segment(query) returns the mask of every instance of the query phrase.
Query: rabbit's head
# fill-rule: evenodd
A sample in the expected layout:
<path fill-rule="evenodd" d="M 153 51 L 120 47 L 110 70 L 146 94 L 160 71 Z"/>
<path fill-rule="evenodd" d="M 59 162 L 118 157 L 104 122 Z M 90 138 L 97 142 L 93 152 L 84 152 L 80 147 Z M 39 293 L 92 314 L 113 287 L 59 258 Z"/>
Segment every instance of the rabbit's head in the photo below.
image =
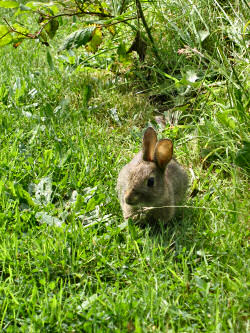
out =
<path fill-rule="evenodd" d="M 155 131 L 152 127 L 148 127 L 144 134 L 143 141 L 143 147 L 139 161 L 130 171 L 128 188 L 125 194 L 125 202 L 129 205 L 142 207 L 159 206 L 160 202 L 165 202 L 167 196 L 165 175 L 164 173 L 167 165 L 172 158 L 173 152 L 173 145 L 171 140 L 165 139 L 157 141 L 157 136 Z"/>

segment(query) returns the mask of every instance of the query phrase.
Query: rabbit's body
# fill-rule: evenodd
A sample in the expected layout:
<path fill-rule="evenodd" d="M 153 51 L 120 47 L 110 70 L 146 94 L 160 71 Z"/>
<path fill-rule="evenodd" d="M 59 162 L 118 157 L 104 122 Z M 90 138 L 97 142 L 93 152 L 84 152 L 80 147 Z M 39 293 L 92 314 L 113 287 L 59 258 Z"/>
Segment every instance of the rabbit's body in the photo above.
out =
<path fill-rule="evenodd" d="M 156 133 L 152 128 L 148 128 L 144 135 L 143 150 L 136 155 L 128 164 L 123 167 L 118 176 L 117 187 L 118 195 L 123 213 L 124 219 L 132 218 L 132 219 L 145 221 L 158 220 L 166 222 L 173 218 L 176 211 L 175 206 L 181 203 L 185 195 L 188 183 L 188 178 L 186 173 L 182 167 L 172 158 L 172 141 L 165 139 L 157 142 Z"/>

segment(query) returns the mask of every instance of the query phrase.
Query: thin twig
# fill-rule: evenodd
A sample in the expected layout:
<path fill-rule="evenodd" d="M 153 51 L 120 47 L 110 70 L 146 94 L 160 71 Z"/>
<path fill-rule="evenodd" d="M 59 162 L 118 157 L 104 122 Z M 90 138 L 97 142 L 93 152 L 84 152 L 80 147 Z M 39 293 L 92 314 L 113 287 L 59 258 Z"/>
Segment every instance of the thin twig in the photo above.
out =
<path fill-rule="evenodd" d="M 104 24 L 106 23 L 102 24 L 106 27 L 107 27 L 121 23 L 127 22 L 127 21 L 136 19 L 136 17 L 133 17 L 129 18 L 116 22 L 108 24 Z"/>
<path fill-rule="evenodd" d="M 38 14 L 48 19 L 48 21 L 42 25 L 42 26 L 38 32 L 34 34 L 28 33 L 23 33 L 17 30 L 10 25 L 8 21 L 4 18 L 3 19 L 9 28 L 10 30 L 0 38 L 1 39 L 5 37 L 8 33 L 13 32 L 31 39 L 35 39 L 39 37 L 46 26 L 53 20 L 59 17 L 67 16 L 71 17 L 72 16 L 91 15 L 96 15 L 96 16 L 113 18 L 114 16 L 107 14 L 95 12 L 86 12 L 84 11 L 72 13 L 64 13 L 56 15 L 50 15 L 42 13 L 38 11 L 36 11 Z M 123 22 L 130 20 L 135 19 L 134 17 L 132 18 L 124 19 L 124 20 L 117 22 L 106 25 L 109 26 Z M 105 25 L 105 24 L 106 23 L 102 24 Z"/>
<path fill-rule="evenodd" d="M 42 13 L 41 15 L 47 18 L 51 18 L 54 19 L 60 17 L 66 16 L 70 17 L 74 16 L 89 15 L 94 15 L 102 17 L 107 17 L 111 18 L 115 17 L 113 15 L 97 12 L 93 12 L 79 11 L 81 12 L 68 13 L 64 13 L 55 15 L 51 15 Z"/>
<path fill-rule="evenodd" d="M 28 34 L 24 33 L 23 33 L 19 31 L 18 31 L 11 26 L 6 19 L 7 18 L 3 18 L 3 19 L 8 26 L 11 30 L 10 32 L 14 32 L 21 35 L 26 37 L 28 38 L 32 38 L 32 39 L 36 38 L 35 35 L 27 33 Z"/>

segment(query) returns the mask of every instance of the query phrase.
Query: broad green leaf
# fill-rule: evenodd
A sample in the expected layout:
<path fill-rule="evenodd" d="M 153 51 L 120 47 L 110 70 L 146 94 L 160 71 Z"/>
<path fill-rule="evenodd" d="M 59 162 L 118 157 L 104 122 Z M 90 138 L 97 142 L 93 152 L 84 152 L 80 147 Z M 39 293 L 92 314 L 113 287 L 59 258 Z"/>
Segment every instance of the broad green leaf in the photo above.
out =
<path fill-rule="evenodd" d="M 84 28 L 85 29 L 78 30 L 70 34 L 65 40 L 60 50 L 68 50 L 73 48 L 77 48 L 83 45 L 85 45 L 91 40 L 93 32 L 96 28 L 95 26 L 91 26 Z"/>
<path fill-rule="evenodd" d="M 46 24 L 45 28 L 44 28 L 49 37 L 50 38 L 52 39 L 54 37 L 59 26 L 59 25 L 58 21 L 54 19 L 54 20 L 51 21 L 47 24 Z"/>
<path fill-rule="evenodd" d="M 19 9 L 22 11 L 30 11 L 31 10 L 30 7 L 28 7 L 22 4 L 20 4 Z"/>
<path fill-rule="evenodd" d="M 9 32 L 9 31 L 8 27 L 4 25 L 0 25 L 0 38 L 5 34 Z"/>
<path fill-rule="evenodd" d="M 19 5 L 16 1 L 12 0 L 3 0 L 1 1 L 0 2 L 0 7 L 7 8 L 15 8 L 19 7 Z"/>
<path fill-rule="evenodd" d="M 43 9 L 48 9 L 52 10 L 53 14 L 57 14 L 59 10 L 54 1 L 48 2 L 48 3 L 33 1 L 31 1 L 27 3 L 26 2 L 25 7 L 27 7 L 32 10 Z"/>
<path fill-rule="evenodd" d="M 74 197 L 72 201 L 75 200 L 75 205 L 74 209 L 75 209 L 76 212 L 80 211 L 80 209 L 84 206 L 85 202 L 85 201 L 84 197 L 79 194 L 77 194 L 77 196 L 76 200 L 74 199 Z M 72 192 L 72 197 L 73 197 L 73 193 Z"/>
<path fill-rule="evenodd" d="M 91 211 L 95 209 L 98 204 L 98 197 L 96 198 L 97 197 L 92 197 L 88 202 L 86 207 L 85 209 L 86 213 Z"/>
<path fill-rule="evenodd" d="M 86 45 L 86 49 L 90 52 L 95 53 L 98 49 L 102 41 L 102 32 L 100 28 L 96 28 L 93 33 L 90 42 Z"/>
<path fill-rule="evenodd" d="M 31 11 L 31 8 L 28 7 L 23 5 L 24 4 L 20 4 L 19 8 L 17 9 L 14 16 L 16 17 L 22 14 L 22 15 L 27 14 L 28 11 Z M 26 16 L 27 18 L 27 15 Z"/>
<path fill-rule="evenodd" d="M 27 3 L 26 2 L 25 6 L 30 8 L 31 9 L 36 9 L 45 5 L 47 4 L 44 3 L 35 1 L 31 1 Z"/>
<path fill-rule="evenodd" d="M 0 25 L 0 47 L 11 43 L 12 41 L 12 37 L 10 33 L 8 33 L 9 31 L 8 27 L 7 27 L 4 25 Z"/>
<path fill-rule="evenodd" d="M 47 42 L 47 36 L 45 32 L 43 31 L 42 31 L 39 36 L 39 40 L 43 43 L 47 45 L 49 45 Z"/>
<path fill-rule="evenodd" d="M 18 32 L 15 35 L 15 37 L 13 39 L 14 42 L 18 42 L 21 39 L 27 38 L 27 37 L 23 35 L 30 33 L 28 29 L 24 27 L 19 25 L 20 24 L 13 24 L 13 28 Z M 19 33 L 21 34 L 18 34 Z"/>

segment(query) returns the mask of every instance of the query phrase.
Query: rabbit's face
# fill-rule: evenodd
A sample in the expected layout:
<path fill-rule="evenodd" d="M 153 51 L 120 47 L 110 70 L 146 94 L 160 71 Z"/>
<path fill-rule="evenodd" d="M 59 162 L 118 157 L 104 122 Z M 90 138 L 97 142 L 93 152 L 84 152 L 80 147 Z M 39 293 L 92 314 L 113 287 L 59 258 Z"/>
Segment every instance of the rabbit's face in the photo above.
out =
<path fill-rule="evenodd" d="M 146 207 L 155 206 L 159 202 L 159 198 L 163 197 L 165 192 L 164 189 L 164 172 L 158 169 L 154 162 L 141 161 L 134 169 L 130 171 L 130 174 L 128 188 L 125 194 L 125 202 L 129 205 L 133 206 Z"/>

